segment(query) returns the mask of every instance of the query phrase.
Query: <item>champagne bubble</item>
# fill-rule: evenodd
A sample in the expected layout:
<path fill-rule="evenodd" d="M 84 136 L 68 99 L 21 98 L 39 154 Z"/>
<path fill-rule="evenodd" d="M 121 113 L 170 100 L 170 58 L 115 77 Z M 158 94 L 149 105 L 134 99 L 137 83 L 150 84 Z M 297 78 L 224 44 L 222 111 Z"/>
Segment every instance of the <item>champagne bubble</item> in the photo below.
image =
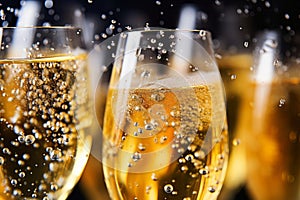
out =
<path fill-rule="evenodd" d="M 210 193 L 214 193 L 216 191 L 215 187 L 211 186 L 208 188 L 208 190 Z"/>
<path fill-rule="evenodd" d="M 290 15 L 288 14 L 286 14 L 284 15 L 285 19 L 290 19 Z"/>
<path fill-rule="evenodd" d="M 54 7 L 53 6 L 53 1 L 51 0 L 47 0 L 44 2 L 44 6 L 49 9 L 50 8 Z"/>
<path fill-rule="evenodd" d="M 50 189 L 53 191 L 57 191 L 59 187 L 58 188 L 57 184 L 52 183 L 50 186 Z"/>
<path fill-rule="evenodd" d="M 279 43 L 275 40 L 270 39 L 266 40 L 264 44 L 265 46 L 270 48 L 273 49 L 277 48 L 278 44 Z"/>
<path fill-rule="evenodd" d="M 194 158 L 195 157 L 191 154 L 189 154 L 185 156 L 185 160 L 191 162 Z"/>
<path fill-rule="evenodd" d="M 11 141 L 11 144 L 16 147 L 18 147 L 20 143 L 16 141 Z"/>
<path fill-rule="evenodd" d="M 279 105 L 278 105 L 280 108 L 284 106 L 286 102 L 286 100 L 284 99 L 280 99 L 279 101 Z"/>
<path fill-rule="evenodd" d="M 174 189 L 173 186 L 174 185 L 168 184 L 167 183 L 164 187 L 164 191 L 167 193 L 172 193 Z"/>
<path fill-rule="evenodd" d="M 14 189 L 13 192 L 13 196 L 21 196 L 22 195 L 22 191 L 19 189 Z"/>
<path fill-rule="evenodd" d="M 232 74 L 231 76 L 230 74 L 230 79 L 232 80 L 236 80 L 237 76 L 236 74 Z"/>
<path fill-rule="evenodd" d="M 52 161 L 53 160 L 59 161 L 61 159 L 62 155 L 62 153 L 60 149 L 54 149 L 56 150 L 52 150 L 48 153 L 51 153 L 49 154 Z"/>
<path fill-rule="evenodd" d="M 146 186 L 146 193 L 148 194 L 152 187 L 150 186 Z"/>
<path fill-rule="evenodd" d="M 138 146 L 138 149 L 142 151 L 146 150 L 146 148 L 144 144 L 140 143 Z"/>
<path fill-rule="evenodd" d="M 269 7 L 270 9 L 271 5 L 269 1 L 267 1 L 266 0 L 265 5 L 268 9 Z"/>
<path fill-rule="evenodd" d="M 200 169 L 199 172 L 201 175 L 207 175 L 209 172 L 209 170 L 204 168 L 202 169 Z"/>
<path fill-rule="evenodd" d="M 240 143 L 240 139 L 235 138 L 235 140 L 234 138 L 232 142 L 233 146 L 238 146 Z"/>
<path fill-rule="evenodd" d="M 39 185 L 38 188 L 39 191 L 45 191 L 47 188 L 46 184 L 43 183 Z"/>
<path fill-rule="evenodd" d="M 153 124 L 149 123 L 151 124 L 146 124 L 145 126 L 145 130 L 153 130 L 154 129 Z"/>
<path fill-rule="evenodd" d="M 187 172 L 188 170 L 188 166 L 184 165 L 185 166 L 181 166 L 180 170 L 183 172 Z"/>
<path fill-rule="evenodd" d="M 133 161 L 136 162 L 141 159 L 141 153 L 137 152 L 135 152 L 132 156 Z"/>
<path fill-rule="evenodd" d="M 20 178 L 24 178 L 26 174 L 24 173 L 26 172 L 21 172 L 18 174 Z"/>
<path fill-rule="evenodd" d="M 101 17 L 101 19 L 105 20 L 107 18 L 106 15 L 107 14 L 102 14 Z"/>
<path fill-rule="evenodd" d="M 7 148 L 3 148 L 2 152 L 5 154 L 10 155 L 11 153 L 11 151 Z"/>
<path fill-rule="evenodd" d="M 164 100 L 165 96 L 163 93 L 153 93 L 155 94 L 151 94 L 151 99 L 155 101 L 159 102 L 163 100 Z"/>
<path fill-rule="evenodd" d="M 160 143 L 162 144 L 166 142 L 167 140 L 167 136 L 162 136 L 160 139 Z"/>
<path fill-rule="evenodd" d="M 27 145 L 33 144 L 35 141 L 35 137 L 32 135 L 26 135 L 25 137 L 25 141 Z"/>
<path fill-rule="evenodd" d="M 26 163 L 22 160 L 18 160 L 18 165 L 20 166 L 24 166 L 25 164 Z"/>
<path fill-rule="evenodd" d="M 152 173 L 151 178 L 153 181 L 157 181 L 158 179 L 155 173 Z"/>
<path fill-rule="evenodd" d="M 220 4 L 222 3 L 218 0 L 215 0 L 215 4 L 218 6 L 222 5 Z"/>
<path fill-rule="evenodd" d="M 15 125 L 14 128 L 14 132 L 18 135 L 23 135 L 24 133 L 23 129 L 19 126 L 17 125 Z"/>
<path fill-rule="evenodd" d="M 11 185 L 16 186 L 18 182 L 17 181 L 16 179 L 12 179 L 11 181 Z"/>
<path fill-rule="evenodd" d="M 29 160 L 30 159 L 30 155 L 28 154 L 23 154 L 23 156 L 22 156 L 24 160 Z"/>

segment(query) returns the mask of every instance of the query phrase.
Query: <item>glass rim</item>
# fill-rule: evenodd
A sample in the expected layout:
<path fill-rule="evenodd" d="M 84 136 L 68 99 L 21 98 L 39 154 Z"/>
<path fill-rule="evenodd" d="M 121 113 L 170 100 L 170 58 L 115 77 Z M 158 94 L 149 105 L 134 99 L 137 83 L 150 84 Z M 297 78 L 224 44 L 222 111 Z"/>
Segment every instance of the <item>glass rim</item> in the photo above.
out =
<path fill-rule="evenodd" d="M 124 31 L 124 33 L 137 32 L 157 32 L 161 31 L 166 32 L 181 32 L 199 33 L 203 33 L 205 35 L 209 35 L 210 38 L 211 36 L 211 31 L 210 31 L 206 29 L 187 29 L 173 28 L 175 29 L 169 28 L 154 27 L 151 27 L 147 28 L 140 28 L 129 30 Z"/>
<path fill-rule="evenodd" d="M 81 28 L 74 26 L 9 26 L 5 27 L 0 27 L 0 29 L 14 30 L 15 29 L 54 29 L 52 30 L 57 29 L 73 30 L 81 29 Z"/>

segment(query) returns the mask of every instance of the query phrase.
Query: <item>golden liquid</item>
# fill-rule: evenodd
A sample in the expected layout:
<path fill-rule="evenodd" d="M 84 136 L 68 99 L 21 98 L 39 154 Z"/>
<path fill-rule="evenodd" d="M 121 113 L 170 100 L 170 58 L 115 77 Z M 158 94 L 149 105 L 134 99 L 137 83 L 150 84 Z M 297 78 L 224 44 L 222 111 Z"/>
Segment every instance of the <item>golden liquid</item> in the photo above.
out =
<path fill-rule="evenodd" d="M 90 123 L 89 111 L 90 107 L 87 83 L 86 55 L 75 57 L 61 56 L 29 60 L 0 60 L 0 147 L 0 199 L 64 199 L 78 180 L 88 157 L 90 146 L 85 134 Z"/>
<path fill-rule="evenodd" d="M 300 185 L 300 110 L 300 78 L 282 78 L 271 83 L 259 84 L 254 84 L 253 103 L 252 121 L 249 121 L 252 133 L 247 137 L 248 141 L 247 158 L 249 161 L 247 185 L 253 198 L 259 200 L 281 200 L 283 199 L 296 200 L 300 199 L 300 193 L 299 189 Z M 299 77 L 299 70 L 294 73 L 294 75 Z"/>
<path fill-rule="evenodd" d="M 246 168 L 247 167 L 245 153 L 245 146 L 246 142 L 244 136 L 252 133 L 249 133 L 248 125 L 249 121 L 249 115 L 251 107 L 251 95 L 249 91 L 251 85 L 250 81 L 252 72 L 251 69 L 253 61 L 251 54 L 236 54 L 234 55 L 225 55 L 220 59 L 217 60 L 218 64 L 224 84 L 226 93 L 226 100 L 229 140 L 230 154 L 227 173 L 223 187 L 220 195 L 220 199 L 232 199 L 236 192 L 245 184 Z"/>
<path fill-rule="evenodd" d="M 222 185 L 226 168 L 228 150 L 227 141 L 227 133 L 225 129 L 219 132 L 207 132 L 211 124 L 211 98 L 209 88 L 203 85 L 186 88 L 158 89 L 160 88 L 143 88 L 127 90 L 109 89 L 104 125 L 104 137 L 106 138 L 103 151 L 105 180 L 112 199 L 140 199 L 144 200 L 163 199 L 216 199 Z M 117 104 L 120 96 L 124 105 Z M 128 94 L 127 98 L 122 98 L 121 94 Z"/>

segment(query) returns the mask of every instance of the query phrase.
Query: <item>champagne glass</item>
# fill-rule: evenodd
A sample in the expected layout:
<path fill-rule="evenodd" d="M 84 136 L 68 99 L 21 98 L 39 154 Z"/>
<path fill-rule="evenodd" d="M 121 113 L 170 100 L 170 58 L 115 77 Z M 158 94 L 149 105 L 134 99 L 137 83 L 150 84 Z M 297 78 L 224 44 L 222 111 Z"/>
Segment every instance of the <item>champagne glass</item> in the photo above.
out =
<path fill-rule="evenodd" d="M 88 86 L 87 56 L 81 44 L 81 31 L 73 27 L 6 27 L 0 28 L 1 48 L 0 53 L 1 57 L 0 62 L 0 144 L 1 148 L 0 155 L 0 199 L 66 199 L 74 186 L 79 179 L 89 155 L 91 141 L 89 131 L 92 118 L 90 116 L 91 105 Z"/>
<path fill-rule="evenodd" d="M 117 52 L 113 55 L 114 61 L 108 91 L 104 120 L 103 139 L 103 163 L 105 180 L 111 199 L 216 199 L 222 186 L 226 170 L 228 155 L 226 114 L 223 88 L 221 78 L 215 61 L 211 44 L 211 34 L 205 30 L 194 31 L 184 30 L 152 29 L 148 27 L 142 30 L 137 30 L 121 33 L 118 38 Z"/>
<path fill-rule="evenodd" d="M 217 27 L 220 28 L 219 34 L 216 34 L 215 45 L 216 59 L 224 83 L 226 94 L 226 98 L 229 144 L 230 153 L 227 172 L 222 190 L 219 196 L 219 200 L 231 200 L 244 188 L 246 180 L 246 176 L 247 160 L 245 154 L 246 143 L 245 138 L 246 134 L 250 134 L 248 127 L 251 97 L 250 94 L 246 88 L 250 88 L 251 83 L 253 60 L 252 51 L 253 53 L 252 41 L 248 38 L 251 32 L 251 25 L 250 21 L 236 14 L 236 6 L 230 6 L 225 12 L 225 17 Z M 244 31 L 240 31 L 241 23 Z"/>
<path fill-rule="evenodd" d="M 300 148 L 299 140 L 300 128 L 299 124 L 300 118 L 300 93 L 300 89 L 299 38 L 299 34 L 286 36 L 282 36 L 280 32 L 267 31 L 260 36 L 255 56 L 256 60 L 254 64 L 255 75 L 253 78 L 252 88 L 248 90 L 252 95 L 252 102 L 249 125 L 249 129 L 252 133 L 247 136 L 247 155 L 248 165 L 247 186 L 253 198 L 259 200 L 275 200 L 286 199 L 295 200 L 300 198 L 299 188 L 300 184 L 299 158 Z"/>

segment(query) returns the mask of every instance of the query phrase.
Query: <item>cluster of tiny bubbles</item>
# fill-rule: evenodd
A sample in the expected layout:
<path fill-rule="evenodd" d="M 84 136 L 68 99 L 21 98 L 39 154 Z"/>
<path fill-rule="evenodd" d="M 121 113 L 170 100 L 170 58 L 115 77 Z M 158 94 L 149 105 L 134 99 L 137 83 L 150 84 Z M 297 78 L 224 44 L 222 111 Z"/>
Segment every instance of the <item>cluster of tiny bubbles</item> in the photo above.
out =
<path fill-rule="evenodd" d="M 77 131 L 75 127 L 77 120 L 74 115 L 75 103 L 73 100 L 77 86 L 76 77 L 77 63 L 72 60 L 58 62 L 34 62 L 27 65 L 23 64 L 20 66 L 7 64 L 0 66 L 0 75 L 1 91 L 3 91 L 1 98 L 5 100 L 0 103 L 1 110 L 0 113 L 0 165 L 6 181 L 5 187 L 7 192 L 15 196 L 20 196 L 28 198 L 51 199 L 50 191 L 54 192 L 60 189 L 64 183 L 64 176 L 69 175 L 57 173 L 62 167 L 71 168 L 74 163 L 73 157 L 76 152 L 76 143 Z M 12 70 L 16 73 L 16 77 L 12 83 L 6 83 L 5 73 Z M 16 119 L 9 118 L 11 106 L 15 108 Z M 78 100 L 78 104 L 85 101 Z"/>

